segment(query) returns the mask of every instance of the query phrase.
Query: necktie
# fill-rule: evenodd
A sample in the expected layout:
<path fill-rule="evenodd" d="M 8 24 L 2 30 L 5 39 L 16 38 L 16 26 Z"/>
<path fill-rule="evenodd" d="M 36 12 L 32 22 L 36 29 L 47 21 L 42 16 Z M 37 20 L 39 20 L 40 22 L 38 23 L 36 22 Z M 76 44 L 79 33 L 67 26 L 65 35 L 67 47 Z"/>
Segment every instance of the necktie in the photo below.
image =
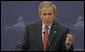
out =
<path fill-rule="evenodd" d="M 45 26 L 45 29 L 44 40 L 43 44 L 44 50 L 45 51 L 47 41 L 48 37 L 48 26 Z"/>

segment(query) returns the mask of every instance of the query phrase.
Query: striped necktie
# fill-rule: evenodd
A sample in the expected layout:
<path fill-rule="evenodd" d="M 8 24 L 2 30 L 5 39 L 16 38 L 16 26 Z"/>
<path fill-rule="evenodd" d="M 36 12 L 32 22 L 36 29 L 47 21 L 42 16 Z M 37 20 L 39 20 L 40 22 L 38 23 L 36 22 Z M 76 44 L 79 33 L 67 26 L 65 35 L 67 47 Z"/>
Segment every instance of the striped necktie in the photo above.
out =
<path fill-rule="evenodd" d="M 47 42 L 48 36 L 48 26 L 45 26 L 45 30 L 44 39 L 43 46 L 45 52 Z"/>

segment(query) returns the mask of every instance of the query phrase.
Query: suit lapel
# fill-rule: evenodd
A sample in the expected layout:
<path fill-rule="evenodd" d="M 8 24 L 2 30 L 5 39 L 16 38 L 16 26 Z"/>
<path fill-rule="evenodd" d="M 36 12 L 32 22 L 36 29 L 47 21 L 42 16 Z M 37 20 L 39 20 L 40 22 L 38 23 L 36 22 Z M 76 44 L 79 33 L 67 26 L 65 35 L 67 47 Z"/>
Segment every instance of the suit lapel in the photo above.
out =
<path fill-rule="evenodd" d="M 50 33 L 48 37 L 48 41 L 50 42 L 50 46 L 47 42 L 46 48 L 46 52 L 47 51 L 54 41 L 57 35 L 56 35 L 58 30 L 55 29 L 57 29 L 56 26 L 57 26 L 54 21 L 51 27 Z"/>
<path fill-rule="evenodd" d="M 43 46 L 42 39 L 42 22 L 40 21 L 37 27 L 38 29 L 35 30 L 38 31 L 37 38 L 40 38 L 36 40 L 38 41 L 36 42 L 40 43 L 37 45 L 41 47 L 38 48 L 41 50 L 43 50 Z"/>
<path fill-rule="evenodd" d="M 34 28 L 32 29 L 32 33 L 31 33 L 30 38 L 31 40 L 30 39 L 31 44 L 31 48 L 34 48 L 31 50 L 36 51 L 42 51 L 43 50 L 42 37 L 42 26 L 41 22 L 37 22 L 39 23 L 35 23 L 37 24 L 31 28 Z"/>

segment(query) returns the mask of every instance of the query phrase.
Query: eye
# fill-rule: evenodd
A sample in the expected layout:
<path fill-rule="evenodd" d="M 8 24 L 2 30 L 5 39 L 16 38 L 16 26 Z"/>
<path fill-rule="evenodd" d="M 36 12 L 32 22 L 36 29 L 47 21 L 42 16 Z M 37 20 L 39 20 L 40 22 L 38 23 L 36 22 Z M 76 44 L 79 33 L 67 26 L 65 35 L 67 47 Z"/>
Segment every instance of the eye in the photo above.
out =
<path fill-rule="evenodd" d="M 42 14 L 46 16 L 46 13 L 44 13 Z"/>
<path fill-rule="evenodd" d="M 52 15 L 52 13 L 48 13 L 48 15 Z"/>

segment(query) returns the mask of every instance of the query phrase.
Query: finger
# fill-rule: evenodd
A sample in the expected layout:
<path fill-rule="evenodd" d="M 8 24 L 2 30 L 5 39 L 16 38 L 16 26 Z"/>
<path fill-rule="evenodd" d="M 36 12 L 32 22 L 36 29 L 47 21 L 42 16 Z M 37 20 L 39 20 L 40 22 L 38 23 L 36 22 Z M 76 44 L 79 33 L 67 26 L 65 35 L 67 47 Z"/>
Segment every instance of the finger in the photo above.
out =
<path fill-rule="evenodd" d="M 67 36 L 66 39 L 67 42 L 70 41 L 70 40 Z"/>
<path fill-rule="evenodd" d="M 66 42 L 68 45 L 68 37 L 66 37 Z"/>
<path fill-rule="evenodd" d="M 70 37 L 67 37 L 67 41 L 69 41 L 74 42 L 74 38 Z"/>
<path fill-rule="evenodd" d="M 70 42 L 68 37 L 66 37 L 67 41 L 66 39 L 66 44 L 71 44 L 72 42 L 71 40 Z"/>
<path fill-rule="evenodd" d="M 69 42 L 73 42 L 73 40 L 72 40 L 68 37 L 66 37 L 66 41 Z"/>
<path fill-rule="evenodd" d="M 73 37 L 71 34 L 67 34 L 67 36 L 72 36 Z"/>
<path fill-rule="evenodd" d="M 73 40 L 74 38 L 75 37 L 70 34 L 67 34 L 67 38 L 68 36 L 70 40 Z"/>
<path fill-rule="evenodd" d="M 68 39 L 70 38 L 66 37 L 66 41 L 70 40 Z"/>
<path fill-rule="evenodd" d="M 68 44 L 72 44 L 72 41 L 68 41 Z"/>
<path fill-rule="evenodd" d="M 74 39 L 72 37 L 68 37 L 68 41 L 73 41 Z"/>

